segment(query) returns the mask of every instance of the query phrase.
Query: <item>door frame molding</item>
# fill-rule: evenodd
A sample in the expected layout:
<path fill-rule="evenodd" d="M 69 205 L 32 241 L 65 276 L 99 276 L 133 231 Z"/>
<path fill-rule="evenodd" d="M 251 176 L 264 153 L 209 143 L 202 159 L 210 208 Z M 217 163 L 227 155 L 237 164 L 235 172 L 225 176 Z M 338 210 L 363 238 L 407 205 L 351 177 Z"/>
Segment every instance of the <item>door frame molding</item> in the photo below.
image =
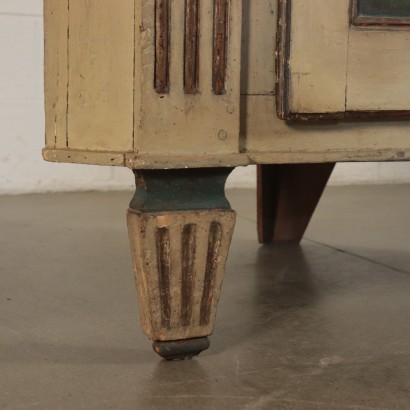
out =
<path fill-rule="evenodd" d="M 372 16 L 360 16 L 358 12 L 359 10 L 359 0 L 351 0 L 351 11 L 350 9 L 351 17 L 351 24 L 355 26 L 382 28 L 391 27 L 395 27 L 396 29 L 399 27 L 410 29 L 410 17 L 402 17 L 404 18 L 379 16 L 380 17 Z"/>
<path fill-rule="evenodd" d="M 374 110 L 346 111 L 319 113 L 310 113 L 292 112 L 289 105 L 290 95 L 289 84 L 290 86 L 290 60 L 291 44 L 290 40 L 292 20 L 292 0 L 278 0 L 278 11 L 276 59 L 276 110 L 278 118 L 288 121 L 346 121 L 369 120 L 387 121 L 410 120 L 410 110 Z M 353 9 L 357 9 L 354 5 L 359 0 L 351 0 L 350 13 L 351 24 L 353 21 Z M 367 26 L 370 24 L 362 24 L 362 26 Z M 409 24 L 410 19 L 407 19 Z"/>

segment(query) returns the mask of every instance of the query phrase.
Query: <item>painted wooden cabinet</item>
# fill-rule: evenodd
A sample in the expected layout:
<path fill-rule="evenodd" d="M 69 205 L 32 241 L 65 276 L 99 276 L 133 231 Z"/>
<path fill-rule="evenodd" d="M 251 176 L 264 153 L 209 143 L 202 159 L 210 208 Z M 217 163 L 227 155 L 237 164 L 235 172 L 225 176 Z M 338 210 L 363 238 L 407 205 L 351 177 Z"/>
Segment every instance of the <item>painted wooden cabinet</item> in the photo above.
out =
<path fill-rule="evenodd" d="M 261 242 L 300 240 L 336 161 L 378 161 L 409 160 L 410 153 L 410 0 L 404 0 L 117 0 L 44 0 L 46 146 L 42 155 L 48 161 L 120 166 L 131 168 L 136 176 L 136 193 L 128 211 L 129 232 L 143 328 L 160 354 L 170 359 L 190 357 L 209 346 L 207 336 L 212 333 L 217 303 L 235 217 L 224 195 L 224 181 L 233 167 L 258 163 L 259 207 L 259 232 Z"/>

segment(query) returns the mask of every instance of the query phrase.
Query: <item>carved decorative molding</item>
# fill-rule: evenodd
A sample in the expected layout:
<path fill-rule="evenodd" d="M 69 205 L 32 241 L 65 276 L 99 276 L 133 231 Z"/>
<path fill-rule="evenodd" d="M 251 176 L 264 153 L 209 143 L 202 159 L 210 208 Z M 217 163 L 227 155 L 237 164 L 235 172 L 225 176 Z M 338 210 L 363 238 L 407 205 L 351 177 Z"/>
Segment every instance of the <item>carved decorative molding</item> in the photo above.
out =
<path fill-rule="evenodd" d="M 410 2 L 399 0 L 352 0 L 351 10 L 352 24 L 358 26 L 386 27 L 391 26 L 395 27 L 400 26 L 410 26 Z"/>
<path fill-rule="evenodd" d="M 229 0 L 214 0 L 214 22 L 213 67 L 213 92 L 217 95 L 225 94 L 225 87 L 227 63 L 228 43 L 228 30 L 229 4 Z"/>
<path fill-rule="evenodd" d="M 171 5 L 170 0 L 156 0 L 155 3 L 155 71 L 154 86 L 157 93 L 163 94 L 169 92 L 169 73 L 170 51 L 170 25 Z"/>
<path fill-rule="evenodd" d="M 184 79 L 184 94 L 194 94 L 198 92 L 199 84 L 199 75 L 200 53 L 199 47 L 200 25 L 200 0 L 185 0 L 184 48 L 184 67 L 183 71 Z M 171 4 L 171 0 L 156 0 L 155 5 L 155 89 L 159 94 L 169 93 L 170 70 Z M 212 81 L 212 89 L 215 95 L 221 95 L 225 93 L 228 49 L 229 11 L 230 0 L 214 0 L 213 31 Z"/>
<path fill-rule="evenodd" d="M 205 337 L 212 334 L 227 257 L 235 223 L 236 217 L 224 195 L 224 184 L 231 170 L 222 168 L 201 170 L 135 171 L 137 189 L 127 214 L 130 241 L 140 309 L 141 322 L 145 333 L 152 341 L 172 341 Z"/>
<path fill-rule="evenodd" d="M 198 91 L 199 83 L 199 44 L 200 22 L 199 12 L 200 10 L 200 0 L 185 0 L 185 27 L 184 50 L 184 90 L 186 94 L 194 94 Z"/>
<path fill-rule="evenodd" d="M 143 213 L 130 209 L 127 216 L 141 313 L 141 320 L 145 333 L 153 340 L 176 340 L 208 336 L 212 333 L 217 306 L 228 252 L 235 222 L 235 212 L 230 210 L 212 210 L 164 213 Z"/>
<path fill-rule="evenodd" d="M 278 118 L 288 121 L 328 121 L 333 120 L 337 121 L 376 120 L 391 121 L 404 120 L 408 120 L 410 116 L 410 110 L 382 109 L 368 109 L 338 111 L 320 112 L 296 112 L 290 105 L 291 83 L 294 79 L 291 72 L 291 52 L 292 44 L 291 37 L 293 10 L 293 0 L 279 0 L 278 5 L 278 28 L 276 58 L 276 110 Z M 354 16 L 358 9 L 358 0 L 351 0 L 350 14 L 351 20 L 354 21 Z M 407 27 L 401 28 L 396 26 L 389 29 L 396 31 L 409 28 Z M 383 27 L 380 20 L 378 22 L 379 27 Z M 349 14 L 345 17 L 349 18 Z M 346 38 L 348 34 L 346 31 Z"/>

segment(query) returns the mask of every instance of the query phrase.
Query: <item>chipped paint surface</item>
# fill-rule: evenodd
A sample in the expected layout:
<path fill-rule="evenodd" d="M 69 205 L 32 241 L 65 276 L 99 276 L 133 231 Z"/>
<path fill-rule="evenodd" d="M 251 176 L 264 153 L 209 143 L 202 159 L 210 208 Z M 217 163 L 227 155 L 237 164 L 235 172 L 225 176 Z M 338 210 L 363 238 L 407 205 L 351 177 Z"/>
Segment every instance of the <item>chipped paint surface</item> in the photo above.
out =
<path fill-rule="evenodd" d="M 277 119 L 275 111 L 275 87 L 274 54 L 278 11 L 276 2 L 231 1 L 229 11 L 228 50 L 225 94 L 217 96 L 212 93 L 212 47 L 214 16 L 211 2 L 201 2 L 200 15 L 196 15 L 195 2 L 189 2 L 194 12 L 188 31 L 181 18 L 185 14 L 184 2 L 172 2 L 170 51 L 169 94 L 157 95 L 154 86 L 155 51 L 155 10 L 153 0 L 140 0 L 135 3 L 135 64 L 133 132 L 118 132 L 118 138 L 134 138 L 131 150 L 125 150 L 115 137 L 109 140 L 113 150 L 97 150 L 89 140 L 96 136 L 84 132 L 79 145 L 67 151 L 59 147 L 56 151 L 56 116 L 52 117 L 46 159 L 58 162 L 76 162 L 126 166 L 130 168 L 186 168 L 248 165 L 258 163 L 409 160 L 410 146 L 408 140 L 408 122 L 371 123 L 378 109 L 367 111 L 366 104 L 370 102 L 378 107 L 401 109 L 406 106 L 408 93 L 399 80 L 406 75 L 395 75 L 395 92 L 385 93 L 392 83 L 377 80 L 377 87 L 372 86 L 378 71 L 386 61 L 400 53 L 403 59 L 408 59 L 408 53 L 402 53 L 400 47 L 393 47 L 382 53 L 370 53 L 381 64 L 371 64 L 369 70 L 362 70 L 360 60 L 367 57 L 362 48 L 371 47 L 377 49 L 381 37 L 394 37 L 397 33 L 372 33 L 373 44 L 360 38 L 371 35 L 359 29 L 348 37 L 357 46 L 347 47 L 346 33 L 349 28 L 349 0 L 329 0 L 324 7 L 314 7 L 314 3 L 293 0 L 295 13 L 303 20 L 308 16 L 316 23 L 306 26 L 314 32 L 307 37 L 299 24 L 292 33 L 293 44 L 300 44 L 289 59 L 294 76 L 293 99 L 299 119 L 304 122 L 311 118 L 304 111 L 319 112 L 319 118 L 327 118 L 328 113 L 342 113 L 337 119 L 351 118 L 343 113 L 362 109 L 366 115 L 373 115 L 367 122 L 342 122 L 296 127 Z M 188 54 L 184 52 L 184 38 L 196 39 L 198 23 L 200 27 L 199 45 L 192 43 L 194 55 L 199 49 L 198 93 L 186 95 L 184 88 L 184 62 Z M 346 76 L 346 58 L 348 51 L 353 58 L 349 58 L 352 76 Z M 406 63 L 397 65 L 397 73 L 408 72 Z M 117 160 L 112 163 L 107 152 L 115 153 Z M 98 123 L 98 118 L 90 119 L 91 127 Z M 283 28 L 285 21 L 282 17 L 278 25 Z M 50 44 L 50 56 L 56 56 Z M 287 95 L 278 93 L 278 101 Z M 330 76 L 322 74 L 324 69 L 330 72 Z M 117 79 L 118 69 L 111 74 Z M 389 112 L 393 120 L 397 112 Z M 316 15 L 324 24 L 317 24 Z M 239 71 L 243 76 L 239 84 Z M 94 156 L 86 155 L 91 150 Z M 63 137 L 61 144 L 67 143 Z"/>

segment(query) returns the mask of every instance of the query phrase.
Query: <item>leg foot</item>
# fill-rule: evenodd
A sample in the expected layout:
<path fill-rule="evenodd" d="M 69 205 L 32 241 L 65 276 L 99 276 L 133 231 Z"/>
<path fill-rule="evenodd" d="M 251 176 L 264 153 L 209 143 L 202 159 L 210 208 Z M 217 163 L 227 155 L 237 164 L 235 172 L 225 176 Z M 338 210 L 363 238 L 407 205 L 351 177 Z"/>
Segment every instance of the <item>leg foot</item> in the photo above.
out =
<path fill-rule="evenodd" d="M 127 214 L 130 241 L 139 302 L 141 323 L 145 333 L 154 343 L 154 350 L 168 360 L 185 359 L 196 355 L 210 346 L 207 336 L 212 335 L 228 252 L 234 228 L 236 216 L 224 194 L 224 186 L 231 169 L 208 169 L 135 171 L 137 189 Z"/>
<path fill-rule="evenodd" d="M 284 242 L 299 243 L 301 240 L 324 190 L 335 165 L 334 163 L 322 163 L 320 164 L 287 164 L 265 165 L 258 166 L 258 234 L 260 243 L 269 243 Z"/>
<path fill-rule="evenodd" d="M 201 338 L 197 338 L 175 341 L 163 341 L 165 342 L 158 341 L 153 343 L 153 348 L 156 353 L 165 359 L 170 361 L 175 360 L 188 360 L 198 355 L 203 351 L 208 349 L 210 345 L 209 337 L 203 337 Z"/>

